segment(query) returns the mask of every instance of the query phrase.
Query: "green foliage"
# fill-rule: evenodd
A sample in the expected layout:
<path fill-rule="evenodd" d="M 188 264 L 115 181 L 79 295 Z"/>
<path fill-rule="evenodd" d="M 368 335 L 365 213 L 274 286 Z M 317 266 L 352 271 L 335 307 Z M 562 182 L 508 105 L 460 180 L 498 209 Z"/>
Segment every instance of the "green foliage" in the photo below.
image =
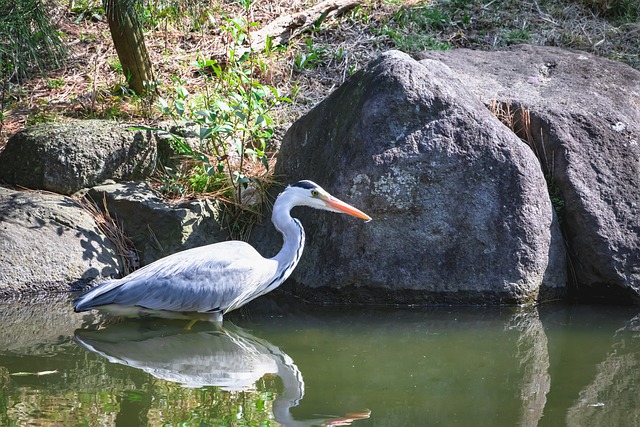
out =
<path fill-rule="evenodd" d="M 35 68 L 42 70 L 60 65 L 64 59 L 66 52 L 59 33 L 51 24 L 45 5 L 39 0 L 0 0 L 0 68 L 3 80 L 8 80 L 25 77 L 30 69 Z"/>
<path fill-rule="evenodd" d="M 399 27 L 406 27 L 404 28 L 414 27 L 420 29 L 443 30 L 449 26 L 451 19 L 444 11 L 436 7 L 428 6 L 419 6 L 412 8 L 402 8 L 395 14 L 394 19 Z"/>
<path fill-rule="evenodd" d="M 72 13 L 76 15 L 74 22 L 76 24 L 86 19 L 90 20 L 101 21 L 104 19 L 105 11 L 102 4 L 102 0 L 71 0 L 70 3 L 69 8 Z"/>
<path fill-rule="evenodd" d="M 391 38 L 397 48 L 403 51 L 411 53 L 427 50 L 445 50 L 451 47 L 449 43 L 442 42 L 437 39 L 436 35 L 451 26 L 452 18 L 442 9 L 429 5 L 419 5 L 411 7 L 401 7 L 393 16 L 390 22 L 380 31 Z"/>
<path fill-rule="evenodd" d="M 43 70 L 61 65 L 66 55 L 66 50 L 57 31 L 51 24 L 44 4 L 39 0 L 0 0 L 0 132 L 3 128 L 5 117 L 4 112 L 8 105 L 11 82 L 25 78 L 31 70 L 35 69 Z M 44 113 L 34 119 L 39 122 L 48 121 L 48 113 Z"/>
<path fill-rule="evenodd" d="M 552 205 L 556 212 L 558 216 L 558 220 L 562 223 L 564 214 L 565 202 L 561 192 L 552 175 L 550 174 L 546 174 L 545 177 L 550 198 Z"/>
<path fill-rule="evenodd" d="M 294 57 L 294 66 L 297 71 L 301 71 L 305 69 L 312 69 L 324 65 L 327 60 L 327 50 L 314 44 L 312 37 L 305 38 L 305 48 Z"/>
<path fill-rule="evenodd" d="M 604 16 L 609 17 L 628 23 L 635 22 L 640 19 L 640 2 L 637 0 L 583 0 L 581 1 L 595 13 Z"/>
<path fill-rule="evenodd" d="M 119 58 L 115 57 L 110 57 L 107 61 L 108 66 L 119 74 L 123 74 L 123 68 Z"/>
<path fill-rule="evenodd" d="M 66 81 L 62 78 L 47 78 L 46 81 L 47 87 L 50 89 L 54 89 L 63 87 Z"/>
<path fill-rule="evenodd" d="M 207 1 L 163 0 L 153 0 L 147 1 L 137 0 L 137 14 L 140 20 L 141 24 L 147 28 L 155 29 L 166 28 L 173 25 L 178 25 L 190 31 L 203 31 L 209 26 L 218 27 L 210 19 L 212 11 L 213 2 Z"/>
<path fill-rule="evenodd" d="M 516 30 L 509 31 L 506 36 L 508 42 L 513 43 L 525 43 L 529 40 L 530 36 L 530 32 L 526 29 L 514 29 Z"/>
<path fill-rule="evenodd" d="M 253 76 L 253 70 L 260 67 L 250 47 L 249 30 L 254 24 L 242 17 L 225 18 L 221 29 L 229 34 L 233 41 L 229 49 L 226 62 L 222 64 L 214 60 L 202 58 L 193 63 L 203 79 L 206 96 L 193 97 L 177 80 L 173 100 L 160 99 L 160 107 L 163 113 L 178 122 L 183 121 L 196 123 L 198 145 L 190 144 L 186 138 L 178 133 L 172 135 L 172 148 L 184 158 L 182 164 L 174 169 L 168 169 L 162 188 L 169 192 L 177 192 L 183 195 L 190 193 L 216 193 L 242 206 L 242 192 L 252 183 L 258 188 L 262 187 L 261 173 L 269 169 L 268 141 L 273 137 L 273 121 L 270 112 L 279 101 L 290 101 L 280 96 L 275 88 L 259 83 Z"/>
<path fill-rule="evenodd" d="M 434 36 L 427 34 L 421 34 L 407 35 L 401 32 L 393 31 L 386 33 L 392 38 L 397 49 L 410 53 L 418 52 L 428 50 L 448 50 L 451 46 L 447 43 L 441 42 Z"/>

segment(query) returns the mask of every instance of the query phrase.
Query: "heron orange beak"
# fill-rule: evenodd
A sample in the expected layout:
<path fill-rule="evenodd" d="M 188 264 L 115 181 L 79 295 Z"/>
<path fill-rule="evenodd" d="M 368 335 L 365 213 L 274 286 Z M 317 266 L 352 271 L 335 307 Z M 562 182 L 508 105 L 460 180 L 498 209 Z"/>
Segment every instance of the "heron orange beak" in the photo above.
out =
<path fill-rule="evenodd" d="M 356 217 L 363 219 L 368 222 L 372 220 L 372 218 L 363 212 L 356 208 L 336 198 L 330 196 L 323 200 L 327 205 L 339 212 L 345 213 L 350 215 Z"/>

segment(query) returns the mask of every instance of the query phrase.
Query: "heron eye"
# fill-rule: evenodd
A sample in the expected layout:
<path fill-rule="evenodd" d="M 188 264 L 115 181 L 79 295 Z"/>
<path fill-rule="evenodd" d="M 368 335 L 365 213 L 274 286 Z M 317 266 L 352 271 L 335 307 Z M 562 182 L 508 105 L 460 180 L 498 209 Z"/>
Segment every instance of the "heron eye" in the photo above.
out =
<path fill-rule="evenodd" d="M 313 197 L 317 197 L 319 196 L 319 192 L 317 190 L 313 190 L 312 189 L 311 194 Z"/>

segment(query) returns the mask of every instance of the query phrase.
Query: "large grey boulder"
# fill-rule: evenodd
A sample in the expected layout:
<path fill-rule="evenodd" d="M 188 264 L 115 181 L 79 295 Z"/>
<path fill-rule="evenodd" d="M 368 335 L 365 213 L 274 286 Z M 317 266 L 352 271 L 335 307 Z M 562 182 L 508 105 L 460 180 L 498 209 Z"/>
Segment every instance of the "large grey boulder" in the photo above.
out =
<path fill-rule="evenodd" d="M 0 187 L 0 299 L 13 297 L 24 294 L 55 292 L 64 292 L 115 276 L 119 273 L 121 264 L 113 245 L 98 229 L 92 217 L 71 198 L 58 195 L 16 191 Z"/>
<path fill-rule="evenodd" d="M 640 167 L 640 72 L 624 64 L 580 52 L 541 46 L 518 46 L 507 51 L 481 52 L 462 49 L 443 52 L 428 52 L 419 57 L 428 59 L 425 66 L 437 59 L 447 65 L 487 105 L 496 102 L 509 105 L 517 123 L 522 108 L 530 114 L 530 139 L 548 178 L 558 190 L 562 202 L 561 219 L 571 262 L 569 263 L 574 295 L 581 300 L 640 303 Z"/>
<path fill-rule="evenodd" d="M 13 135 L 0 155 L 0 179 L 8 184 L 34 189 L 40 189 L 68 195 L 81 189 L 99 184 L 108 179 L 123 180 L 135 180 L 147 178 L 155 169 L 157 153 L 156 143 L 150 131 L 142 131 L 130 130 L 130 125 L 98 120 L 75 120 L 70 122 L 46 123 L 30 127 Z"/>
<path fill-rule="evenodd" d="M 417 62 L 403 53 L 392 51 L 382 55 L 353 77 L 289 129 L 282 144 L 276 175 L 290 181 L 305 178 L 314 180 L 336 195 L 370 214 L 374 221 L 365 224 L 347 217 L 303 209 L 295 212 L 307 229 L 307 247 L 287 289 L 310 301 L 325 302 L 390 303 L 530 303 L 540 298 L 554 298 L 562 294 L 566 280 L 562 247 L 543 175 L 531 149 L 499 122 L 447 67 L 438 61 Z"/>
<path fill-rule="evenodd" d="M 130 238 L 137 251 L 141 265 L 145 265 L 163 257 L 179 251 L 228 239 L 228 235 L 223 226 L 223 207 L 220 202 L 206 199 L 189 201 L 175 205 L 168 204 L 146 183 L 127 183 L 107 184 L 91 188 L 87 194 L 102 209 L 105 201 L 109 214 L 115 217 L 125 235 Z"/>

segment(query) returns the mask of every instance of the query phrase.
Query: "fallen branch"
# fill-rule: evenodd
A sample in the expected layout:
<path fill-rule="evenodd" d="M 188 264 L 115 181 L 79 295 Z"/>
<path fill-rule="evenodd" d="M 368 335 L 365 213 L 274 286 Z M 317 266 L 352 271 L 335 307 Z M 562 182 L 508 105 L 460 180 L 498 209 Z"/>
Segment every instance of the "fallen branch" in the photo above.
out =
<path fill-rule="evenodd" d="M 334 17 L 354 8 L 361 3 L 362 0 L 325 0 L 318 4 L 309 8 L 302 12 L 296 13 L 291 15 L 281 16 L 265 27 L 251 34 L 251 48 L 255 51 L 262 51 L 266 46 L 267 39 L 270 38 L 272 47 L 287 43 L 292 38 L 298 35 L 325 19 Z"/>

